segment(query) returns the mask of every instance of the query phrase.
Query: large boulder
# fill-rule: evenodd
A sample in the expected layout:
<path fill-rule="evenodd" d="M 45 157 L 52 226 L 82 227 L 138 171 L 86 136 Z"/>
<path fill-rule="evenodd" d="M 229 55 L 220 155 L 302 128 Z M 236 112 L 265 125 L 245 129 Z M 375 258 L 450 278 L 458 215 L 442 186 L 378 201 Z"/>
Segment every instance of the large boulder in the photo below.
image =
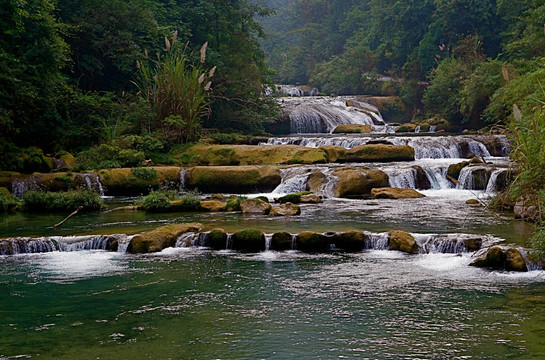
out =
<path fill-rule="evenodd" d="M 415 124 L 409 123 L 405 123 L 407 124 L 403 124 L 397 127 L 395 130 L 396 133 L 404 133 L 415 132 L 417 125 Z"/>
<path fill-rule="evenodd" d="M 326 163 L 328 159 L 326 154 L 322 150 L 295 145 L 280 145 L 276 146 L 262 145 L 217 145 L 197 144 L 186 149 L 181 153 L 176 155 L 180 162 L 185 165 L 225 166 L 236 165 L 292 164 L 307 164 Z"/>
<path fill-rule="evenodd" d="M 489 248 L 485 255 L 477 259 L 469 265 L 472 266 L 497 270 L 501 270 L 521 272 L 526 272 L 528 269 L 524 258 L 518 249 L 514 248 L 503 249 L 497 246 Z"/>
<path fill-rule="evenodd" d="M 296 249 L 305 252 L 324 252 L 330 250 L 330 238 L 323 234 L 309 231 L 304 231 L 297 235 L 296 240 Z"/>
<path fill-rule="evenodd" d="M 104 188 L 107 195 L 136 195 L 149 193 L 151 189 L 156 189 L 167 183 L 179 184 L 179 177 L 180 167 L 147 167 L 145 168 L 126 168 L 108 169 L 100 170 L 98 173 L 100 181 Z"/>
<path fill-rule="evenodd" d="M 334 175 L 339 178 L 334 190 L 335 197 L 368 196 L 373 188 L 388 186 L 388 175 L 380 170 L 368 169 L 342 168 L 334 171 Z"/>
<path fill-rule="evenodd" d="M 190 232 L 197 232 L 202 228 L 202 224 L 198 223 L 189 223 L 191 224 L 169 225 L 163 226 L 149 232 L 134 236 L 128 245 L 127 252 L 135 254 L 140 253 L 150 253 L 162 251 L 163 249 L 174 246 L 177 240 L 182 234 Z"/>
<path fill-rule="evenodd" d="M 269 166 L 257 167 L 259 166 L 228 166 L 206 167 L 198 166 L 200 167 L 194 167 L 189 170 L 188 181 L 187 185 L 191 188 L 196 188 L 203 192 L 243 193 L 262 192 L 267 192 L 271 191 L 281 183 L 281 176 L 280 171 L 277 167 Z"/>
<path fill-rule="evenodd" d="M 432 186 L 430 181 L 425 171 L 419 166 L 413 166 L 413 168 L 416 172 L 416 182 L 415 184 L 417 189 L 422 190 L 426 190 L 431 189 Z"/>
<path fill-rule="evenodd" d="M 318 171 L 313 171 L 309 176 L 307 180 L 306 186 L 306 190 L 315 193 L 319 192 L 326 181 L 326 177 L 322 172 Z"/>
<path fill-rule="evenodd" d="M 407 145 L 396 145 L 374 144 L 366 144 L 347 150 L 345 150 L 343 154 L 339 154 L 337 162 L 382 162 L 405 161 L 415 161 L 415 152 L 413 148 Z"/>
<path fill-rule="evenodd" d="M 242 212 L 246 214 L 261 214 L 266 215 L 270 213 L 272 207 L 269 203 L 257 198 L 252 199 L 248 199 L 240 202 L 240 207 Z"/>
<path fill-rule="evenodd" d="M 413 189 L 408 189 L 392 188 L 386 187 L 384 188 L 373 188 L 371 191 L 371 196 L 376 199 L 399 199 L 418 198 L 422 198 L 426 196 Z"/>
<path fill-rule="evenodd" d="M 341 233 L 336 233 L 331 240 L 335 247 L 342 249 L 348 252 L 358 252 L 364 249 L 366 242 L 367 238 L 363 232 L 354 230 L 354 231 L 343 232 Z"/>
<path fill-rule="evenodd" d="M 226 249 L 227 245 L 227 241 L 228 235 L 223 229 L 217 228 L 218 229 L 214 229 L 209 232 L 206 238 L 206 243 L 203 245 L 210 247 L 211 249 L 218 250 L 222 250 Z"/>
<path fill-rule="evenodd" d="M 348 124 L 344 125 L 338 125 L 333 131 L 333 133 L 368 133 L 372 132 L 372 126 L 367 124 L 366 125 L 356 124 Z"/>
<path fill-rule="evenodd" d="M 301 214 L 301 210 L 299 206 L 298 205 L 288 202 L 280 205 L 271 209 L 270 212 L 269 216 L 294 216 L 299 215 Z"/>
<path fill-rule="evenodd" d="M 447 174 L 449 176 L 453 179 L 458 180 L 461 171 L 464 167 L 469 166 L 469 162 L 465 161 L 455 164 L 453 164 L 448 167 Z"/>
<path fill-rule="evenodd" d="M 232 240 L 233 242 L 232 249 L 243 252 L 259 252 L 265 250 L 265 237 L 264 233 L 258 230 L 252 229 L 246 229 L 235 233 L 232 236 Z"/>
<path fill-rule="evenodd" d="M 405 252 L 410 254 L 414 254 L 418 253 L 419 249 L 418 245 L 416 241 L 412 235 L 406 232 L 402 231 L 393 231 L 389 233 L 389 241 L 388 246 L 389 250 L 397 250 L 403 252 Z"/>

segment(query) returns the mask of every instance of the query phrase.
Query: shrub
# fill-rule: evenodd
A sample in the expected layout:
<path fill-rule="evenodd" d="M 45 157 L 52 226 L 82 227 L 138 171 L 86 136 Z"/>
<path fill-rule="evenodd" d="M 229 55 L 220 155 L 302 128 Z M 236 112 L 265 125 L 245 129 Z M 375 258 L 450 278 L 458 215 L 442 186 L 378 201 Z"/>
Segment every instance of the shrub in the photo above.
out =
<path fill-rule="evenodd" d="M 19 199 L 12 195 L 8 192 L 0 191 L 0 213 L 5 213 L 14 211 L 19 207 L 21 203 Z M 6 188 L 0 188 L 0 190 L 4 189 Z"/>
<path fill-rule="evenodd" d="M 149 211 L 164 211 L 169 210 L 172 206 L 171 200 L 167 194 L 163 191 L 152 191 L 150 194 L 142 198 L 137 204 L 142 208 Z"/>
<path fill-rule="evenodd" d="M 20 148 L 9 142 L 2 141 L 0 144 L 0 170 L 15 171 L 24 173 L 41 172 L 49 172 L 51 169 L 50 161 L 44 155 L 42 150 L 36 147 Z"/>
<path fill-rule="evenodd" d="M 75 168 L 76 171 L 80 171 L 94 169 L 94 170 L 114 168 L 125 167 L 133 167 L 141 165 L 145 158 L 145 156 L 143 152 L 131 149 L 122 149 L 115 145 L 102 144 L 102 145 L 93 147 L 86 151 L 81 152 L 78 156 Z"/>
<path fill-rule="evenodd" d="M 199 208 L 201 199 L 199 194 L 196 192 L 190 192 L 180 196 L 176 190 L 158 190 L 152 192 L 137 202 L 138 206 L 145 210 L 158 212 L 163 211 L 194 211 Z"/>
<path fill-rule="evenodd" d="M 27 211 L 42 211 L 57 212 L 72 211 L 77 209 L 81 206 L 83 207 L 83 211 L 96 211 L 100 210 L 105 206 L 99 194 L 90 190 L 72 190 L 67 192 L 53 192 L 31 191 L 26 192 L 23 198 L 23 209 Z"/>

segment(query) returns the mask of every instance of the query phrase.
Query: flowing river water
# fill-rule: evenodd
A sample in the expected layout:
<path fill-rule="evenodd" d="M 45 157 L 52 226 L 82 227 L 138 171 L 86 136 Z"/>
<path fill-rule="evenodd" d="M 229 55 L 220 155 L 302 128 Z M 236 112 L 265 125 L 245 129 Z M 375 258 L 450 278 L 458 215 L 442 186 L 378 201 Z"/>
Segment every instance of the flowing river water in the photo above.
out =
<path fill-rule="evenodd" d="M 495 152 L 479 138 L 465 136 L 449 137 L 423 133 L 418 136 L 295 134 L 288 137 L 270 139 L 269 145 L 294 143 L 305 146 L 339 145 L 349 148 L 374 140 L 414 146 L 417 160 L 409 163 L 343 164 L 381 169 L 390 176 L 390 186 L 418 188 L 414 167 L 421 167 L 429 181 L 424 198 L 404 200 L 338 199 L 330 192 L 336 180 L 331 174 L 339 165 L 296 166 L 284 168 L 282 184 L 266 196 L 272 198 L 304 189 L 310 172 L 320 170 L 327 178 L 319 193 L 326 199 L 322 205 L 303 205 L 301 217 L 277 218 L 236 213 L 189 213 L 149 214 L 142 212 L 108 212 L 78 215 L 57 231 L 51 227 L 65 216 L 48 214 L 19 214 L 0 217 L 0 237 L 53 237 L 58 245 L 49 252 L 0 256 L 0 359 L 25 358 L 56 359 L 314 359 L 318 358 L 411 359 L 542 359 L 545 355 L 544 327 L 545 313 L 545 272 L 537 270 L 521 273 L 485 270 L 467 266 L 474 258 L 474 253 L 432 251 L 415 255 L 383 250 L 380 244 L 359 253 L 306 254 L 296 251 L 243 254 L 228 250 L 214 251 L 197 246 L 189 248 L 168 248 L 159 253 L 147 255 L 127 255 L 121 246 L 117 253 L 104 251 L 99 238 L 84 235 L 115 234 L 135 234 L 169 223 L 202 222 L 206 231 L 219 226 L 230 232 L 253 227 L 270 234 L 279 231 L 298 233 L 305 230 L 325 232 L 353 230 L 373 232 L 380 241 L 380 233 L 395 229 L 409 231 L 421 242 L 445 234 L 449 237 L 486 236 L 492 241 L 524 246 L 533 226 L 465 203 L 474 198 L 486 203 L 496 190 L 498 176 L 508 169 L 508 142 Z M 465 147 L 488 162 L 461 172 L 459 186 L 446 180 L 446 168 L 463 160 Z M 486 171 L 487 183 L 480 187 L 470 180 L 472 171 Z M 291 125 L 303 134 L 310 118 L 330 115 L 303 115 L 303 122 Z M 133 198 L 108 199 L 109 208 L 132 202 Z M 344 123 L 369 123 L 369 117 L 358 117 Z M 389 132 L 375 119 L 378 133 Z M 352 117 L 353 109 L 341 110 Z"/>

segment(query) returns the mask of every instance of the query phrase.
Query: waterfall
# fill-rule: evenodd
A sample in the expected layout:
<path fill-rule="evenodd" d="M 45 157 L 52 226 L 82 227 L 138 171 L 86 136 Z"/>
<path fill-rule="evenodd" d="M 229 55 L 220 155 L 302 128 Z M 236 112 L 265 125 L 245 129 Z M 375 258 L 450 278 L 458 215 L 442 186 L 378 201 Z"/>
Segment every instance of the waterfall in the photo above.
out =
<path fill-rule="evenodd" d="M 229 234 L 228 232 L 226 239 L 226 244 L 225 249 L 228 250 L 232 250 L 233 241 L 232 238 L 233 234 Z"/>
<path fill-rule="evenodd" d="M 302 167 L 295 167 L 293 168 L 283 169 L 281 174 L 282 178 L 281 184 L 274 189 L 273 194 L 280 195 L 296 193 L 306 190 L 306 185 L 308 178 L 310 174 L 309 169 Z"/>
<path fill-rule="evenodd" d="M 419 245 L 422 252 L 425 253 L 445 253 L 456 254 L 465 253 L 469 252 L 465 243 L 463 239 L 459 239 L 460 235 L 434 235 L 412 234 L 415 239 Z"/>
<path fill-rule="evenodd" d="M 180 192 L 182 192 L 182 193 L 187 191 L 187 187 L 186 185 L 188 176 L 189 178 L 189 173 L 188 169 L 184 168 L 182 168 L 179 172 L 179 184 Z"/>
<path fill-rule="evenodd" d="M 394 188 L 417 189 L 416 179 L 417 175 L 417 170 L 413 168 L 408 168 L 392 174 L 387 172 L 389 176 L 389 186 Z"/>
<path fill-rule="evenodd" d="M 367 237 L 367 239 L 365 243 L 365 249 L 376 250 L 387 250 L 388 248 L 389 238 L 389 234 L 387 233 L 366 233 Z"/>
<path fill-rule="evenodd" d="M 104 190 L 103 186 L 100 181 L 100 177 L 96 174 L 92 173 L 85 173 L 87 174 L 82 174 L 80 175 L 89 190 L 95 191 L 99 193 L 101 195 L 99 196 L 104 196 Z"/>
<path fill-rule="evenodd" d="M 275 91 L 277 94 L 284 95 L 301 97 L 304 96 L 316 96 L 319 94 L 319 90 L 316 88 L 311 88 L 307 86 L 282 85 L 277 84 L 275 87 Z"/>
<path fill-rule="evenodd" d="M 380 125 L 384 126 L 385 124 L 377 108 L 364 102 L 348 97 L 313 97 L 311 98 L 282 98 L 281 103 L 284 111 L 288 116 L 290 120 L 290 132 L 294 134 L 319 133 L 331 133 L 338 125 L 347 124 L 374 125 Z"/>
<path fill-rule="evenodd" d="M 441 165 L 437 166 L 425 165 L 421 165 L 422 169 L 425 171 L 429 181 L 432 189 L 437 190 L 454 188 L 452 182 L 448 180 L 447 176 L 448 170 L 448 166 Z"/>
<path fill-rule="evenodd" d="M 294 251 L 296 250 L 296 244 L 297 234 L 291 234 L 291 250 Z"/>
<path fill-rule="evenodd" d="M 501 174 L 508 171 L 507 169 L 495 169 L 491 174 L 485 192 L 488 193 L 495 193 L 498 186 L 497 184 L 497 180 L 500 174 Z"/>
<path fill-rule="evenodd" d="M 265 234 L 265 252 L 266 252 L 270 251 L 271 241 L 272 243 L 272 238 L 273 234 Z"/>
<path fill-rule="evenodd" d="M 22 199 L 24 195 L 27 191 L 32 190 L 39 188 L 38 182 L 36 178 L 34 177 L 28 177 L 30 178 L 22 179 L 17 179 L 12 182 L 12 194 L 18 198 Z"/>
<path fill-rule="evenodd" d="M 37 253 L 52 252 L 57 250 L 55 242 L 50 239 L 51 238 L 44 237 L 40 238 L 16 238 L 0 239 L 0 255 L 11 255 L 22 254 Z"/>
<path fill-rule="evenodd" d="M 490 157 L 490 152 L 485 145 L 486 143 L 484 138 L 464 136 L 451 137 L 449 136 L 423 136 L 415 137 L 381 136 L 382 137 L 364 135 L 362 136 L 334 136 L 312 137 L 301 137 L 293 136 L 287 137 L 271 138 L 264 144 L 271 145 L 283 145 L 290 144 L 303 146 L 313 148 L 332 145 L 339 146 L 349 149 L 370 143 L 383 143 L 395 145 L 407 145 L 415 148 L 415 159 L 437 159 L 446 158 L 450 159 L 461 158 L 466 158 L 474 156 L 481 157 Z M 496 136 L 498 141 L 507 141 L 504 136 Z M 502 152 L 503 157 L 508 153 Z"/>
<path fill-rule="evenodd" d="M 187 232 L 189 233 L 184 233 L 179 236 L 176 241 L 175 246 L 177 248 L 184 248 L 194 246 L 197 244 L 199 237 L 200 234 L 193 232 Z"/>
<path fill-rule="evenodd" d="M 420 125 L 416 126 L 414 133 L 415 132 L 416 133 L 420 133 L 421 128 Z"/>
<path fill-rule="evenodd" d="M 84 236 L 62 237 L 50 238 L 58 244 L 59 251 L 69 252 L 87 250 L 109 250 L 112 245 L 112 242 L 118 239 L 114 236 Z"/>

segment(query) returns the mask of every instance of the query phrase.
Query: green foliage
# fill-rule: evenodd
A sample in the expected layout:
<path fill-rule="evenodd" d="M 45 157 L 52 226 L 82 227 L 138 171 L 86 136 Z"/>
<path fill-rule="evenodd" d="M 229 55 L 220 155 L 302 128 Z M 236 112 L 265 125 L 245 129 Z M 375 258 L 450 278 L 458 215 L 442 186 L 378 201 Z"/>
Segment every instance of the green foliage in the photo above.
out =
<path fill-rule="evenodd" d="M 131 167 L 135 167 L 140 166 L 145 159 L 144 153 L 143 152 L 131 149 L 122 149 L 117 146 L 105 144 L 93 147 L 88 150 L 81 152 L 77 157 L 77 162 L 75 167 L 75 171 L 80 171 L 94 169 L 94 170 L 114 168 Z"/>
<path fill-rule="evenodd" d="M 31 191 L 26 192 L 23 197 L 23 208 L 25 211 L 36 212 L 40 211 L 53 212 L 64 212 L 76 210 L 81 206 L 83 207 L 82 211 L 96 211 L 101 210 L 104 206 L 103 201 L 98 193 L 90 190 L 72 190 L 67 192 L 53 192 Z"/>
<path fill-rule="evenodd" d="M 0 191 L 0 213 L 7 213 L 15 211 L 21 204 L 20 200 L 6 191 L 7 192 Z M 6 188 L 0 188 L 0 190 L 4 189 Z"/>
<path fill-rule="evenodd" d="M 227 211 L 241 211 L 240 203 L 248 198 L 241 196 L 232 196 L 227 199 L 226 206 Z"/>
<path fill-rule="evenodd" d="M 0 170 L 13 171 L 25 173 L 40 172 L 47 172 L 51 171 L 51 163 L 44 155 L 42 150 L 35 147 L 23 148 L 19 148 L 12 143 L 8 142 L 0 142 Z"/>
<path fill-rule="evenodd" d="M 168 211 L 196 211 L 200 206 L 201 197 L 199 193 L 195 192 L 188 192 L 181 195 L 175 190 L 158 190 L 152 192 L 138 201 L 137 205 L 143 209 L 149 211 L 157 212 Z"/>
<path fill-rule="evenodd" d="M 215 72 L 215 67 L 208 71 L 204 70 L 201 65 L 205 60 L 205 55 L 207 47 L 207 42 L 201 49 L 200 65 L 190 64 L 184 48 L 179 48 L 177 41 L 177 32 L 170 41 L 165 37 L 166 47 L 166 53 L 150 63 L 146 61 L 138 64 L 141 77 L 137 84 L 140 90 L 141 95 L 156 115 L 160 127 L 166 138 L 174 138 L 176 142 L 183 143 L 195 141 L 199 138 L 202 120 L 208 113 L 208 92 L 211 86 L 211 79 Z"/>

